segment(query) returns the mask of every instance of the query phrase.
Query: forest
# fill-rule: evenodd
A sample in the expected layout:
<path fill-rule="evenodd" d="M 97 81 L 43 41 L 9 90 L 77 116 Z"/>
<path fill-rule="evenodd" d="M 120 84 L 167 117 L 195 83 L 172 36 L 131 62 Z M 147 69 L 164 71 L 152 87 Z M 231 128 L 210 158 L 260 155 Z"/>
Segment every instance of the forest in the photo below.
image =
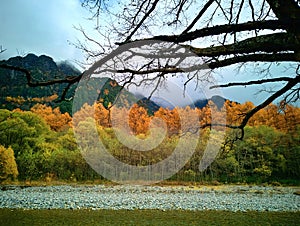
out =
<path fill-rule="evenodd" d="M 177 107 L 173 109 L 160 108 L 151 115 L 143 106 L 135 104 L 129 109 L 114 106 L 109 110 L 99 101 L 91 105 L 85 104 L 71 117 L 69 113 L 61 113 L 59 107 L 53 108 L 44 104 L 36 104 L 29 111 L 18 109 L 10 110 L 0 109 L 0 181 L 42 181 L 46 182 L 59 181 L 72 182 L 105 181 L 106 179 L 96 173 L 84 159 L 83 150 L 79 150 L 73 133 L 74 125 L 83 133 L 96 122 L 98 134 L 106 148 L 114 157 L 127 164 L 139 166 L 153 164 L 169 156 L 177 145 L 183 130 L 192 125 L 180 125 L 179 113 L 184 112 L 188 115 L 196 115 L 199 119 L 199 125 L 210 123 L 212 112 L 217 108 L 211 100 L 205 108 L 192 108 L 188 106 L 184 108 Z M 209 136 L 218 138 L 218 133 L 225 131 L 228 138 L 232 136 L 232 130 L 222 127 L 213 130 L 208 127 L 201 129 L 196 149 L 186 165 L 176 174 L 167 180 L 180 182 L 185 181 L 204 183 L 208 182 L 233 183 L 267 183 L 299 184 L 300 168 L 300 108 L 290 105 L 279 106 L 271 104 L 254 115 L 249 121 L 245 129 L 244 139 L 224 143 L 217 157 L 209 167 L 203 171 L 199 171 L 199 165 Z M 152 119 L 156 117 L 160 118 L 167 124 L 167 133 L 161 144 L 151 150 L 143 152 L 132 150 L 119 142 L 114 132 L 117 128 L 112 125 L 110 119 L 111 110 L 116 118 L 120 117 L 121 123 L 127 123 L 123 118 L 124 114 L 128 115 L 128 122 L 132 134 L 140 139 L 146 139 L 149 134 L 149 126 Z M 221 110 L 227 112 L 227 121 L 232 125 L 240 123 L 240 115 L 254 107 L 253 103 L 247 102 L 241 104 L 227 100 Z M 94 118 L 90 117 L 88 112 L 94 111 Z M 76 118 L 82 119 L 76 122 Z"/>

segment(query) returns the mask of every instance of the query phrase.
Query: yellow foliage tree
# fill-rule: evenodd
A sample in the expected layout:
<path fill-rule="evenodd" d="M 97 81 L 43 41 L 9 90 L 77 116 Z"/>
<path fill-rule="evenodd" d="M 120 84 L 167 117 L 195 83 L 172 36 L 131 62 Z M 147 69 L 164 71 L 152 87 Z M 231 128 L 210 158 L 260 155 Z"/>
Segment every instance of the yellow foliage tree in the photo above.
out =
<path fill-rule="evenodd" d="M 7 96 L 6 99 L 6 101 L 11 102 L 18 105 L 19 106 L 20 106 L 26 101 L 25 98 L 20 96 L 16 97 Z"/>
<path fill-rule="evenodd" d="M 16 179 L 18 175 L 18 171 L 17 166 L 14 155 L 14 152 L 12 148 L 5 148 L 4 146 L 0 145 L 0 182 L 9 178 Z"/>

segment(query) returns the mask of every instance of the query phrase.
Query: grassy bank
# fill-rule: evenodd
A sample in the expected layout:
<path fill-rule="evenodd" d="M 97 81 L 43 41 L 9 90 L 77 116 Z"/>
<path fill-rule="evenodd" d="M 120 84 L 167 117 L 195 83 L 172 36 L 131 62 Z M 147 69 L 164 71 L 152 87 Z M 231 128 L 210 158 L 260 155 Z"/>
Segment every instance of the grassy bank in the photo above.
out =
<path fill-rule="evenodd" d="M 174 210 L 170 211 L 148 210 L 135 210 L 131 211 L 125 210 L 120 210 L 116 211 L 112 210 L 32 210 L 10 209 L 0 209 L 0 225 L 68 225 L 164 225 L 162 226 L 171 225 L 299 225 L 300 220 L 300 216 L 299 212 L 236 212 L 236 213 L 224 211 L 186 211 Z"/>
<path fill-rule="evenodd" d="M 217 181 L 190 181 L 170 180 L 165 180 L 158 183 L 152 184 L 158 186 L 211 186 L 234 185 L 247 185 L 252 186 L 256 185 L 261 186 L 279 186 L 277 187 L 284 186 L 293 186 L 300 187 L 300 180 L 290 180 L 282 181 L 278 182 L 278 181 L 266 183 L 224 183 Z M 21 181 L 23 180 L 17 181 L 6 180 L 1 182 L 0 186 L 12 185 L 19 186 L 45 186 L 74 185 L 74 186 L 81 185 L 106 185 L 110 186 L 117 185 L 119 184 L 108 180 L 92 180 L 81 181 L 59 180 L 55 180 L 47 181 L 43 180 Z"/>

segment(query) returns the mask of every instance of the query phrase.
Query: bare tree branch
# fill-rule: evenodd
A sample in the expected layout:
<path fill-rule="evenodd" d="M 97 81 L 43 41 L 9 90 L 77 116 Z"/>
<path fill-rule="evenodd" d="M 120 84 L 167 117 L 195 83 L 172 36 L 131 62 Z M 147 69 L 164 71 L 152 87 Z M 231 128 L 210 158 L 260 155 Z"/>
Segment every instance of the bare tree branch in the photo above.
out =
<path fill-rule="evenodd" d="M 125 41 L 126 42 L 128 42 L 131 38 L 141 26 L 144 22 L 149 16 L 152 13 L 156 6 L 159 1 L 160 0 L 155 0 L 152 5 L 152 6 L 149 10 L 144 16 L 141 20 L 136 26 L 133 31 L 129 34 Z"/>
<path fill-rule="evenodd" d="M 196 30 L 178 35 L 164 35 L 154 36 L 150 38 L 143 40 L 158 40 L 170 42 L 179 43 L 193 40 L 209 36 L 218 35 L 226 33 L 232 33 L 246 31 L 250 31 L 256 29 L 265 30 L 263 29 L 276 30 L 285 29 L 294 26 L 300 26 L 300 19 L 286 19 L 284 20 L 275 20 L 255 21 L 251 21 L 244 23 L 237 24 L 233 24 L 219 25 Z M 120 45 L 125 43 L 116 43 Z"/>
<path fill-rule="evenodd" d="M 236 64 L 238 63 L 255 62 L 286 62 L 299 61 L 299 57 L 296 54 L 292 53 L 283 53 L 279 54 L 257 54 L 245 55 L 237 56 L 230 58 L 222 60 L 209 63 L 208 64 L 209 68 L 214 69 Z"/>
<path fill-rule="evenodd" d="M 215 57 L 224 55 L 239 54 L 251 53 L 258 52 L 275 53 L 285 51 L 293 51 L 298 48 L 296 42 L 296 38 L 292 37 L 285 33 L 277 33 L 273 34 L 257 37 L 249 38 L 239 42 L 234 43 L 234 44 L 203 48 L 197 48 L 190 46 L 184 45 L 194 53 L 199 56 L 210 57 Z"/>
<path fill-rule="evenodd" d="M 194 26 L 199 20 L 202 16 L 212 4 L 213 2 L 214 4 L 215 0 L 209 0 L 200 11 L 199 13 L 194 19 L 188 27 L 187 25 L 187 28 L 181 33 L 183 34 L 187 33 L 190 29 L 191 30 Z"/>
<path fill-rule="evenodd" d="M 7 50 L 2 48 L 4 47 L 1 45 L 0 46 L 0 53 L 4 53 L 3 52 Z"/>
<path fill-rule="evenodd" d="M 245 86 L 259 84 L 274 82 L 277 82 L 290 81 L 294 79 L 290 77 L 281 77 L 277 78 L 265 79 L 252 81 L 244 82 L 239 82 L 229 83 L 221 85 L 215 85 L 210 87 L 210 89 L 218 88 L 222 88 L 236 86 Z"/>

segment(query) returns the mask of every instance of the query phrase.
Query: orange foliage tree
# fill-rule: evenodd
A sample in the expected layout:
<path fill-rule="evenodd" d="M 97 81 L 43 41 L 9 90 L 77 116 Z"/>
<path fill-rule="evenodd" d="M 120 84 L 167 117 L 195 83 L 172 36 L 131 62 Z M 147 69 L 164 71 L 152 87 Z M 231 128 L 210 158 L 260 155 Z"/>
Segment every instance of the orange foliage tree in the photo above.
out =
<path fill-rule="evenodd" d="M 70 127 L 71 125 L 72 118 L 71 117 L 68 113 L 61 113 L 59 107 L 52 109 L 52 107 L 42 104 L 35 104 L 31 109 L 32 112 L 36 114 L 41 116 L 46 122 L 50 127 L 52 130 L 57 131 L 62 131 Z"/>
<path fill-rule="evenodd" d="M 286 105 L 284 109 L 283 110 L 283 119 L 285 123 L 285 127 L 284 124 L 281 128 L 286 131 L 292 132 L 297 131 L 297 127 L 300 127 L 300 108 L 290 105 Z"/>
<path fill-rule="evenodd" d="M 136 135 L 141 134 L 146 134 L 148 131 L 150 123 L 151 118 L 149 117 L 147 112 L 145 108 L 138 106 L 140 105 L 134 104 L 130 110 L 129 113 L 129 126 L 134 134 Z"/>
<path fill-rule="evenodd" d="M 270 104 L 253 115 L 246 125 L 253 126 L 258 126 L 263 125 L 271 127 L 284 132 L 297 130 L 296 129 L 300 122 L 300 108 L 295 106 L 289 105 L 284 105 L 283 109 L 274 104 Z M 234 125 L 240 124 L 242 120 L 244 115 L 251 109 L 256 106 L 251 102 L 246 102 L 242 104 L 236 103 L 237 102 L 226 101 L 225 106 L 227 113 L 227 123 Z"/>
<path fill-rule="evenodd" d="M 91 113 L 94 109 L 92 108 L 94 107 L 86 103 L 79 109 L 81 110 L 79 110 L 73 114 L 73 124 L 76 125 L 77 125 L 81 122 L 79 121 L 83 121 L 87 119 L 88 117 L 92 117 Z"/>
<path fill-rule="evenodd" d="M 174 135 L 179 133 L 181 129 L 181 127 L 180 118 L 177 107 L 172 110 L 166 108 L 162 108 L 162 107 L 157 111 L 155 112 L 154 117 L 158 117 L 164 120 L 167 125 L 168 133 L 169 136 Z"/>
<path fill-rule="evenodd" d="M 102 126 L 103 127 L 109 127 L 111 126 L 110 119 L 110 114 L 109 110 L 108 110 L 104 107 L 102 103 L 95 103 L 94 106 L 94 116 L 97 123 L 97 124 Z"/>

